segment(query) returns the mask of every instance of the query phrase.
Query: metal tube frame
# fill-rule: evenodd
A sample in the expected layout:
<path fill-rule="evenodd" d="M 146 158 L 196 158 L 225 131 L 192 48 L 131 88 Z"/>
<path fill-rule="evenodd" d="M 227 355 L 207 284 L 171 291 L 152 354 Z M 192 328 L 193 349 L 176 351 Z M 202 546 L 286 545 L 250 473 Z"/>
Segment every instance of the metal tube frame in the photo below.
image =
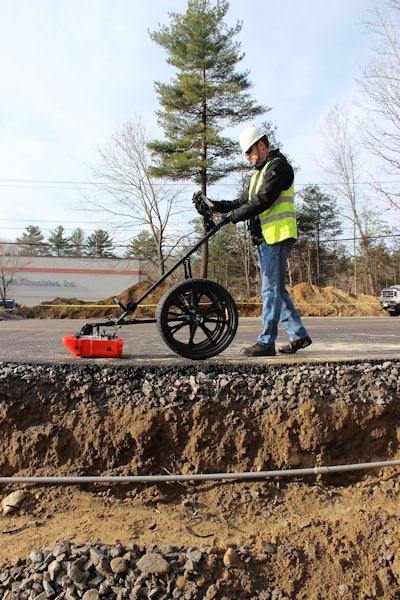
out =
<path fill-rule="evenodd" d="M 156 323 L 156 318 L 140 318 L 126 319 L 129 314 L 134 313 L 140 303 L 154 290 L 182 265 L 184 265 L 185 279 L 191 279 L 192 275 L 190 257 L 221 228 L 229 222 L 229 218 L 223 217 L 213 228 L 206 233 L 202 239 L 198 242 L 174 265 L 165 273 L 147 290 L 136 300 L 131 300 L 125 305 L 120 302 L 117 297 L 113 299 L 123 310 L 122 315 L 116 319 L 108 317 L 100 321 L 92 322 L 88 323 L 83 326 L 79 335 L 92 335 L 94 328 L 99 335 L 100 328 L 107 327 L 137 324 L 138 323 Z"/>

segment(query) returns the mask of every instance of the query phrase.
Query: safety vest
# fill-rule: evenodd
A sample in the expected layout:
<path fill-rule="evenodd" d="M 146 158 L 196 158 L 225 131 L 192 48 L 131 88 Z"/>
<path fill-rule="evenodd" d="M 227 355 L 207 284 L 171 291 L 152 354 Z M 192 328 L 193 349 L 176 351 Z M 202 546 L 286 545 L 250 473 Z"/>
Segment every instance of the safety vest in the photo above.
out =
<path fill-rule="evenodd" d="M 296 213 L 293 201 L 294 189 L 294 180 L 291 185 L 287 190 L 283 190 L 271 207 L 258 215 L 260 222 L 263 236 L 267 244 L 271 245 L 282 241 L 289 238 L 297 239 Z M 274 159 L 266 163 L 262 169 L 255 172 L 252 176 L 249 187 L 249 201 L 251 200 L 253 189 L 256 194 L 261 187 L 265 171 Z"/>

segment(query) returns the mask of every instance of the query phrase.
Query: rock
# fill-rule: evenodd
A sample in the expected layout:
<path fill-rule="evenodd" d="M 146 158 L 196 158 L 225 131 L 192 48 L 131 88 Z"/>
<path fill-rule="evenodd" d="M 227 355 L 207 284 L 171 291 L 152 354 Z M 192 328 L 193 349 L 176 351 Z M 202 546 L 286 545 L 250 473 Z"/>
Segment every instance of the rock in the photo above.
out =
<path fill-rule="evenodd" d="M 29 559 L 30 559 L 32 563 L 40 563 L 42 562 L 44 558 L 43 553 L 35 550 L 33 550 L 29 555 Z"/>
<path fill-rule="evenodd" d="M 142 558 L 137 561 L 137 567 L 142 573 L 146 575 L 150 574 L 159 575 L 164 575 L 170 573 L 170 566 L 168 562 L 158 553 L 152 552 L 147 552 Z"/>
<path fill-rule="evenodd" d="M 11 513 L 18 509 L 21 505 L 25 497 L 25 492 L 21 490 L 16 490 L 4 498 L 1 503 L 3 514 L 6 515 Z"/>
<path fill-rule="evenodd" d="M 276 553 L 276 547 L 272 544 L 267 542 L 263 542 L 262 545 L 264 551 L 268 554 L 272 554 Z"/>
<path fill-rule="evenodd" d="M 176 588 L 177 588 L 182 591 L 185 589 L 186 582 L 186 578 L 184 576 L 180 575 L 176 578 L 175 584 Z"/>
<path fill-rule="evenodd" d="M 59 562 L 56 560 L 54 560 L 49 563 L 48 567 L 48 571 L 50 576 L 50 581 L 54 581 L 56 576 L 59 572 L 61 570 L 61 566 Z"/>
<path fill-rule="evenodd" d="M 80 587 L 85 583 L 87 578 L 88 578 L 88 574 L 84 572 L 79 568 L 77 564 L 73 563 L 68 563 L 67 570 L 67 574 L 70 578 L 72 580 L 73 584 L 79 587 Z"/>
<path fill-rule="evenodd" d="M 53 547 L 52 552 L 53 556 L 56 558 L 68 552 L 69 552 L 70 548 L 71 545 L 69 541 L 64 541 L 59 543 L 58 543 Z"/>
<path fill-rule="evenodd" d="M 51 598 L 55 596 L 55 590 L 50 583 L 46 580 L 44 580 L 43 583 L 43 587 L 46 594 L 47 598 Z"/>
<path fill-rule="evenodd" d="M 115 557 L 117 558 L 113 558 L 110 562 L 110 567 L 113 573 L 120 574 L 126 573 L 128 571 L 129 567 L 129 563 L 126 559 L 119 557 Z"/>
<path fill-rule="evenodd" d="M 350 589 L 348 585 L 344 584 L 340 584 L 342 585 L 339 585 L 338 590 L 339 597 L 342 598 L 346 596 L 350 593 Z"/>
<path fill-rule="evenodd" d="M 99 596 L 99 592 L 98 589 L 93 588 L 86 591 L 85 592 L 82 597 L 83 600 L 98 600 Z"/>
<path fill-rule="evenodd" d="M 213 585 L 210 585 L 206 592 L 205 597 L 208 600 L 212 600 L 218 597 L 218 589 L 216 585 L 215 584 L 211 584 Z"/>
<path fill-rule="evenodd" d="M 224 565 L 228 568 L 239 568 L 243 566 L 243 563 L 236 550 L 231 547 L 229 547 L 226 551 L 224 555 L 223 560 Z"/>
<path fill-rule="evenodd" d="M 197 564 L 201 561 L 203 554 L 201 550 L 197 549 L 190 549 L 187 553 L 187 558 L 195 564 Z"/>
<path fill-rule="evenodd" d="M 110 562 L 109 558 L 106 555 L 96 548 L 91 547 L 90 550 L 90 557 L 95 567 L 97 572 L 106 577 L 111 573 Z"/>

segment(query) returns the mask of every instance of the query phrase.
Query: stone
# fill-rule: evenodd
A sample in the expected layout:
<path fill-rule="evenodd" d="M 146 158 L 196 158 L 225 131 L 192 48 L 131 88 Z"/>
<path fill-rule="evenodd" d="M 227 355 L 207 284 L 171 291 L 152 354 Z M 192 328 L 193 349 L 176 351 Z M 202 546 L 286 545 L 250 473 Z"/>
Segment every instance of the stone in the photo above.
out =
<path fill-rule="evenodd" d="M 387 588 L 390 585 L 391 581 L 391 574 L 389 569 L 385 567 L 386 568 L 382 568 L 377 571 L 377 575 L 383 587 L 383 588 Z"/>
<path fill-rule="evenodd" d="M 86 591 L 84 593 L 82 597 L 82 600 L 98 600 L 99 596 L 99 592 L 98 589 L 93 588 Z"/>
<path fill-rule="evenodd" d="M 43 553 L 35 550 L 33 550 L 29 555 L 29 559 L 30 559 L 32 563 L 40 563 L 42 562 L 44 558 Z"/>
<path fill-rule="evenodd" d="M 1 502 L 2 510 L 4 515 L 10 514 L 16 510 L 20 507 L 25 497 L 25 492 L 21 490 L 16 490 L 5 497 Z"/>
<path fill-rule="evenodd" d="M 48 581 L 44 580 L 43 583 L 43 587 L 46 594 L 47 598 L 51 598 L 55 596 L 55 591 L 51 584 Z"/>
<path fill-rule="evenodd" d="M 91 547 L 90 550 L 90 558 L 97 572 L 106 577 L 111 573 L 110 562 L 109 558 L 102 552 L 95 548 Z"/>
<path fill-rule="evenodd" d="M 122 574 L 127 572 L 129 568 L 129 563 L 126 559 L 119 557 L 115 557 L 117 558 L 113 558 L 110 562 L 110 567 L 112 572 L 118 574 Z"/>
<path fill-rule="evenodd" d="M 176 588 L 177 588 L 182 591 L 185 589 L 186 581 L 185 577 L 181 575 L 177 575 L 179 576 L 176 578 L 175 584 Z"/>
<path fill-rule="evenodd" d="M 241 559 L 235 549 L 231 547 L 229 547 L 226 551 L 224 555 L 223 560 L 224 565 L 228 568 L 239 568 L 243 566 L 243 563 Z"/>
<path fill-rule="evenodd" d="M 72 581 L 74 585 L 80 586 L 85 583 L 88 577 L 88 574 L 80 570 L 80 568 L 74 563 L 68 563 L 67 571 L 67 575 L 69 576 Z"/>
<path fill-rule="evenodd" d="M 192 549 L 187 552 L 187 558 L 190 560 L 195 564 L 199 563 L 201 561 L 203 554 L 201 550 L 197 549 Z"/>
<path fill-rule="evenodd" d="M 52 560 L 48 565 L 48 571 L 50 576 L 50 580 L 53 581 L 55 580 L 56 576 L 60 571 L 61 570 L 61 566 L 59 562 L 56 560 Z"/>
<path fill-rule="evenodd" d="M 147 552 L 142 558 L 138 560 L 137 564 L 137 568 L 144 574 L 164 575 L 170 573 L 170 566 L 168 562 L 158 553 L 152 552 Z"/>

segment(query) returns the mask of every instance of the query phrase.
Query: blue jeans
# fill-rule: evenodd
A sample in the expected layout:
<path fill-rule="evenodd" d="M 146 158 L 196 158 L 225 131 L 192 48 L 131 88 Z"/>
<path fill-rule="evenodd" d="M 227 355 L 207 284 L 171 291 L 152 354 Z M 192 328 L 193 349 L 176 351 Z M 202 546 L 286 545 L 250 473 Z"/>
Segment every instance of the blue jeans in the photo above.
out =
<path fill-rule="evenodd" d="M 287 259 L 296 242 L 291 238 L 272 245 L 263 242 L 258 247 L 262 281 L 261 292 L 263 305 L 262 310 L 262 324 L 263 330 L 256 339 L 258 344 L 274 346 L 278 333 L 278 322 L 284 327 L 291 341 L 306 337 L 308 334 L 286 288 L 286 281 Z"/>

